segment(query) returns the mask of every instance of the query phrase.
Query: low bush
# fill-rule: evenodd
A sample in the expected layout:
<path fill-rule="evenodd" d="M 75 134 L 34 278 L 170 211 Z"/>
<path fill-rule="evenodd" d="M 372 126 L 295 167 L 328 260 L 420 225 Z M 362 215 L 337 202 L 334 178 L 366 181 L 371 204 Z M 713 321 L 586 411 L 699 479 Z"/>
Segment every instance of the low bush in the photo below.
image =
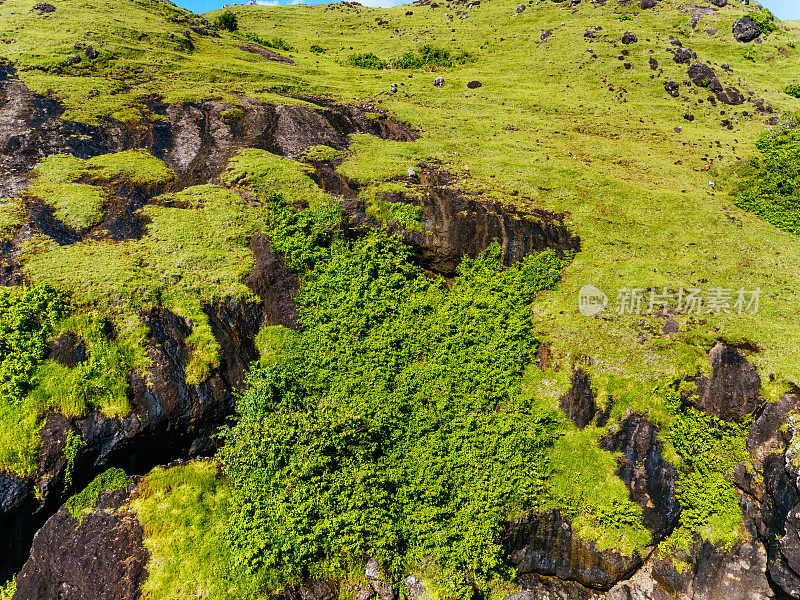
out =
<path fill-rule="evenodd" d="M 238 28 L 238 20 L 236 14 L 230 10 L 226 10 L 216 18 L 214 22 L 215 28 L 222 29 L 229 31 L 236 31 Z"/>
<path fill-rule="evenodd" d="M 796 98 L 800 98 L 800 84 L 788 84 L 785 89 L 785 93 Z"/>
<path fill-rule="evenodd" d="M 774 15 L 766 8 L 761 8 L 761 9 L 754 11 L 749 14 L 749 17 L 760 27 L 761 35 L 767 35 L 772 32 L 774 32 L 777 28 Z"/>
<path fill-rule="evenodd" d="M 374 69 L 378 70 L 386 68 L 386 61 L 381 59 L 373 53 L 359 53 L 357 54 L 353 54 L 349 57 L 349 61 L 352 66 L 369 69 Z"/>
<path fill-rule="evenodd" d="M 471 55 L 463 50 L 451 56 L 448 50 L 429 45 L 422 45 L 417 52 L 409 51 L 405 53 L 400 57 L 392 61 L 393 67 L 403 69 L 410 69 L 426 67 L 437 67 L 448 68 L 458 64 L 463 64 L 467 62 L 471 59 Z"/>

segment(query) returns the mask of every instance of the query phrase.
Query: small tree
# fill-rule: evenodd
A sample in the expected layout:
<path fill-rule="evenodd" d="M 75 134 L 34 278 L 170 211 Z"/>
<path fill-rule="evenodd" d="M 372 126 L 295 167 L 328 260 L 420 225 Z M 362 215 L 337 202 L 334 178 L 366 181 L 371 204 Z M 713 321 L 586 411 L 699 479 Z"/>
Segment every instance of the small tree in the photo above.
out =
<path fill-rule="evenodd" d="M 225 10 L 222 14 L 217 17 L 214 23 L 216 27 L 220 29 L 224 29 L 230 31 L 234 31 L 238 29 L 238 25 L 237 18 L 236 14 L 230 10 Z"/>

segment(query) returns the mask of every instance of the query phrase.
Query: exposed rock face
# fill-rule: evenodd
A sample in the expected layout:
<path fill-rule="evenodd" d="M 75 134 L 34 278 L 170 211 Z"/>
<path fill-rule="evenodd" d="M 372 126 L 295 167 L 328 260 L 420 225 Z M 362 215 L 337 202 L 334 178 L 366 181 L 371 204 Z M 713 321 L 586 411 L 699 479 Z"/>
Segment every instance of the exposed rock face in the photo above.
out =
<path fill-rule="evenodd" d="M 122 507 L 130 500 L 127 491 L 119 490 L 112 492 L 103 492 L 95 509 L 85 515 L 80 525 L 64 507 L 51 517 L 35 537 L 30 557 L 17 578 L 17 588 L 13 600 L 83 600 L 87 598 L 101 600 L 137 600 L 141 595 L 141 587 L 147 576 L 146 565 L 149 555 L 143 544 L 143 529 L 135 514 Z"/>
<path fill-rule="evenodd" d="M 735 21 L 732 26 L 732 31 L 734 38 L 738 41 L 746 43 L 755 39 L 761 34 L 760 26 L 752 20 L 748 15 Z"/>
<path fill-rule="evenodd" d="M 388 229 L 399 234 L 404 241 L 411 246 L 416 262 L 429 270 L 449 276 L 454 274 L 463 255 L 474 257 L 487 248 L 495 237 L 501 243 L 503 264 L 512 264 L 528 255 L 550 248 L 560 252 L 577 251 L 580 247 L 580 239 L 572 235 L 563 223 L 563 216 L 540 210 L 528 213 L 492 202 L 482 201 L 479 196 L 466 194 L 454 188 L 454 178 L 447 172 L 433 168 L 426 168 L 419 176 L 419 181 L 426 189 L 426 196 L 421 202 L 413 201 L 421 210 L 423 232 L 403 230 L 399 225 L 390 223 Z M 345 213 L 345 226 L 357 234 L 382 227 L 380 222 L 366 215 L 366 206 L 362 200 L 353 199 L 344 203 Z M 399 194 L 385 194 L 383 199 L 392 202 L 413 202 Z"/>
<path fill-rule="evenodd" d="M 277 596 L 275 600 L 338 600 L 340 596 L 339 586 L 334 582 L 322 580 L 309 580 L 298 586 L 287 589 Z"/>
<path fill-rule="evenodd" d="M 571 380 L 571 387 L 568 393 L 563 396 L 559 401 L 560 406 L 577 427 L 581 429 L 585 427 L 593 421 L 598 411 L 598 408 L 595 402 L 595 395 L 591 387 L 589 376 L 580 367 L 573 372 Z"/>
<path fill-rule="evenodd" d="M 70 420 L 59 414 L 49 414 L 40 433 L 42 443 L 40 463 L 34 482 L 43 500 L 34 500 L 33 485 L 5 474 L 0 481 L 0 523 L 17 532 L 8 543 L 10 552 L 2 554 L 2 569 L 12 573 L 18 569 L 28 550 L 32 536 L 72 489 L 64 490 L 65 457 L 64 449 L 69 431 L 80 435 L 86 445 L 79 446 L 74 465 L 73 486 L 79 490 L 101 472 L 112 466 L 121 468 L 130 473 L 145 473 L 154 466 L 178 458 L 209 454 L 217 447 L 212 435 L 234 409 L 234 390 L 243 388 L 246 368 L 258 355 L 252 340 L 265 318 L 260 304 L 230 300 L 216 303 L 206 308 L 214 335 L 222 347 L 219 367 L 212 370 L 210 377 L 199 385 L 186 385 L 184 374 L 192 351 L 187 341 L 191 328 L 185 320 L 162 308 L 156 308 L 141 316 L 151 331 L 147 349 L 152 365 L 145 379 L 141 373 L 131 373 L 131 401 L 134 411 L 123 419 L 108 418 L 96 410 L 83 418 Z"/>
<path fill-rule="evenodd" d="M 628 558 L 613 550 L 599 552 L 592 542 L 585 541 L 573 534 L 571 524 L 555 510 L 544 513 L 536 513 L 525 519 L 516 520 L 505 524 L 502 536 L 502 542 L 509 561 L 516 569 L 518 575 L 533 573 L 546 576 L 554 576 L 563 581 L 575 581 L 586 587 L 598 590 L 608 590 L 617 582 L 631 576 L 642 563 L 637 553 Z"/>
<path fill-rule="evenodd" d="M 658 428 L 641 414 L 635 413 L 623 421 L 619 430 L 601 441 L 603 448 L 611 452 L 621 452 L 617 474 L 628 485 L 631 500 L 640 505 L 643 511 L 643 524 L 652 532 L 654 544 L 669 535 L 678 523 L 681 511 L 681 507 L 675 496 L 675 487 L 678 477 L 676 469 L 663 458 L 662 445 L 657 438 Z"/>
<path fill-rule="evenodd" d="M 698 397 L 689 399 L 690 403 L 706 413 L 724 420 L 739 421 L 756 410 L 761 402 L 760 391 L 761 381 L 756 369 L 745 357 L 742 351 L 718 341 L 710 353 L 710 363 L 713 371 L 710 377 L 701 376 L 697 380 Z"/>
<path fill-rule="evenodd" d="M 86 345 L 78 336 L 72 333 L 68 333 L 60 336 L 49 343 L 47 357 L 56 361 L 63 365 L 72 368 L 87 360 Z"/>
<path fill-rule="evenodd" d="M 761 600 L 772 597 L 773 594 L 766 576 L 766 566 L 767 558 L 762 543 L 751 538 L 743 544 L 737 544 L 729 551 L 724 551 L 721 543 L 714 546 L 706 542 L 702 544 L 698 554 L 694 558 L 697 566 L 693 584 L 693 600 L 717 600 L 723 598 L 734 600 Z"/>
<path fill-rule="evenodd" d="M 245 284 L 262 299 L 267 323 L 274 325 L 281 325 L 294 329 L 298 329 L 298 312 L 294 297 L 300 287 L 299 277 L 286 268 L 283 258 L 272 252 L 270 238 L 266 235 L 259 232 L 251 237 L 250 248 L 255 258 L 255 265 L 251 273 L 245 280 Z"/>

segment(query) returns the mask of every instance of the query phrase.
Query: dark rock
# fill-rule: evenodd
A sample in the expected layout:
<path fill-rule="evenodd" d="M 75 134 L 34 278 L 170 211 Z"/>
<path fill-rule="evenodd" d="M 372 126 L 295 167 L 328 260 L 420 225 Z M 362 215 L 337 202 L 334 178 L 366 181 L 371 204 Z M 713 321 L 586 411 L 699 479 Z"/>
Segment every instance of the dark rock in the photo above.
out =
<path fill-rule="evenodd" d="M 782 452 L 791 439 L 786 426 L 789 413 L 800 411 L 800 397 L 794 394 L 787 394 L 780 397 L 779 401 L 766 404 L 756 420 L 752 424 L 749 430 L 747 440 L 747 448 L 754 461 L 755 466 L 759 471 L 766 460 L 772 454 Z"/>
<path fill-rule="evenodd" d="M 88 59 L 92 60 L 96 59 L 99 55 L 99 53 L 91 46 L 87 46 L 84 52 L 84 54 Z"/>
<path fill-rule="evenodd" d="M 469 81 L 467 84 L 467 88 L 471 89 L 475 89 L 481 87 L 482 87 L 482 83 L 480 81 L 472 80 L 474 81 Z"/>
<path fill-rule="evenodd" d="M 687 113 L 683 115 L 683 117 L 684 119 L 690 122 L 693 122 L 695 119 L 694 115 Z"/>
<path fill-rule="evenodd" d="M 34 5 L 32 10 L 37 11 L 39 15 L 47 14 L 48 13 L 52 13 L 56 11 L 56 7 L 49 3 L 41 3 L 41 2 Z"/>
<path fill-rule="evenodd" d="M 573 372 L 571 380 L 571 389 L 559 401 L 560 406 L 577 427 L 581 429 L 585 427 L 594 420 L 595 416 L 598 412 L 598 408 L 595 402 L 595 395 L 591 387 L 589 376 L 580 367 Z"/>
<path fill-rule="evenodd" d="M 141 595 L 141 587 L 147 577 L 146 564 L 150 556 L 143 544 L 144 531 L 135 513 L 124 506 L 130 499 L 127 491 L 102 492 L 95 510 L 84 515 L 82 523 L 78 523 L 64 506 L 51 517 L 35 537 L 29 558 L 16 580 L 15 600 L 51 600 L 56 597 L 65 600 L 80 600 L 88 598 L 102 600 L 138 599 Z"/>
<path fill-rule="evenodd" d="M 61 364 L 71 368 L 75 367 L 79 364 L 87 360 L 86 345 L 78 336 L 72 333 L 68 333 L 62 335 L 48 343 L 48 347 L 47 358 L 55 360 Z"/>
<path fill-rule="evenodd" d="M 274 597 L 274 600 L 339 600 L 340 596 L 339 585 L 335 582 L 324 580 L 308 580 L 299 585 L 284 589 L 281 593 Z"/>
<path fill-rule="evenodd" d="M 682 47 L 682 43 L 676 38 L 674 36 L 670 35 L 670 44 L 675 46 L 678 47 Z"/>
<path fill-rule="evenodd" d="M 710 28 L 705 31 L 711 36 L 714 36 L 718 33 L 718 29 L 716 28 Z"/>
<path fill-rule="evenodd" d="M 719 341 L 710 352 L 710 360 L 712 371 L 710 377 L 701 376 L 697 378 L 697 397 L 690 397 L 688 402 L 703 411 L 724 420 L 739 421 L 756 410 L 762 401 L 760 395 L 761 381 L 756 369 L 745 357 L 741 351 Z"/>
<path fill-rule="evenodd" d="M 628 558 L 613 550 L 599 551 L 593 543 L 581 539 L 573 533 L 571 524 L 555 510 L 544 513 L 535 513 L 526 518 L 504 523 L 501 541 L 509 562 L 516 570 L 518 576 L 531 573 L 547 576 L 553 576 L 565 581 L 576 581 L 586 587 L 599 590 L 608 590 L 617 582 L 630 576 L 643 563 L 637 553 Z"/>
<path fill-rule="evenodd" d="M 553 30 L 544 30 L 540 36 L 540 42 L 543 42 L 553 35 Z"/>
<path fill-rule="evenodd" d="M 725 7 L 727 4 L 727 0 L 709 0 L 711 4 L 712 4 L 718 7 Z"/>
<path fill-rule="evenodd" d="M 523 4 L 521 4 L 516 7 L 516 13 L 519 14 L 523 12 L 526 8 L 527 7 Z"/>
<path fill-rule="evenodd" d="M 697 62 L 691 65 L 688 70 L 688 76 L 694 84 L 700 87 L 707 87 L 713 92 L 722 91 L 722 87 L 717 77 L 713 68 L 706 64 Z"/>
<path fill-rule="evenodd" d="M 680 133 L 682 132 L 682 128 L 681 126 L 677 126 L 672 130 L 676 133 Z"/>
<path fill-rule="evenodd" d="M 439 76 L 434 79 L 433 84 L 433 85 L 440 88 L 444 86 L 445 81 L 443 77 Z"/>
<path fill-rule="evenodd" d="M 717 99 L 724 104 L 729 105 L 740 105 L 744 103 L 745 99 L 742 93 L 736 88 L 732 87 L 728 87 L 723 90 L 715 91 L 715 95 Z"/>
<path fill-rule="evenodd" d="M 658 70 L 659 66 L 659 64 L 657 60 L 651 57 L 649 60 L 649 65 L 650 69 L 654 71 Z"/>
<path fill-rule="evenodd" d="M 670 315 L 666 320 L 662 329 L 662 334 L 667 336 L 675 334 L 679 332 L 680 328 L 678 323 L 673 316 Z"/>
<path fill-rule="evenodd" d="M 653 542 L 657 543 L 669 535 L 678 523 L 681 511 L 681 507 L 675 496 L 675 487 L 678 476 L 676 469 L 664 459 L 662 452 L 662 443 L 657 439 L 658 428 L 639 413 L 635 413 L 622 422 L 618 431 L 601 440 L 602 447 L 611 452 L 621 452 L 617 474 L 626 484 L 630 492 L 630 499 L 642 507 L 643 523 L 653 535 Z"/>
<path fill-rule="evenodd" d="M 696 58 L 696 54 L 690 49 L 685 47 L 681 47 L 674 53 L 673 58 L 673 62 L 681 64 L 689 64 L 691 60 Z"/>
<path fill-rule="evenodd" d="M 626 45 L 632 44 L 637 42 L 638 40 L 637 36 L 631 32 L 627 31 L 629 32 L 625 32 L 622 38 L 622 43 Z"/>
<path fill-rule="evenodd" d="M 538 209 L 528 215 L 513 207 L 482 200 L 476 195 L 465 194 L 455 188 L 455 180 L 448 172 L 434 168 L 426 167 L 418 173 L 420 185 L 427 190 L 423 198 L 409 199 L 400 194 L 386 194 L 381 198 L 388 202 L 414 203 L 419 208 L 423 231 L 405 230 L 397 223 L 390 223 L 387 230 L 398 235 L 411 247 L 414 260 L 426 269 L 449 276 L 453 276 L 464 254 L 473 257 L 485 250 L 495 237 L 499 240 L 503 249 L 503 264 L 511 264 L 530 254 L 551 248 L 560 253 L 580 247 L 580 239 L 572 235 L 563 224 L 563 216 Z M 381 222 L 367 215 L 364 200 L 356 198 L 344 203 L 345 228 L 360 235 L 383 226 Z"/>
<path fill-rule="evenodd" d="M 63 64 L 63 66 L 71 66 L 80 63 L 82 59 L 79 55 L 73 55 L 65 60 Z"/>
<path fill-rule="evenodd" d="M 762 114 L 773 114 L 774 110 L 770 103 L 761 98 L 754 98 L 750 97 L 752 98 L 748 98 L 748 101 L 753 104 L 758 112 Z"/>
<path fill-rule="evenodd" d="M 701 19 L 714 14 L 716 11 L 709 7 L 703 7 L 697 6 L 692 10 L 690 22 L 693 29 L 697 27 L 697 25 Z"/>
<path fill-rule="evenodd" d="M 680 94 L 680 84 L 676 82 L 672 81 L 665 81 L 664 86 L 665 90 L 673 97 L 677 98 Z"/>
<path fill-rule="evenodd" d="M 771 588 L 766 576 L 767 557 L 763 545 L 756 540 L 751 539 L 742 544 L 736 544 L 729 550 L 725 550 L 722 543 L 714 545 L 707 542 L 703 543 L 698 554 L 694 558 L 697 567 L 692 587 L 693 591 L 692 600 L 719 600 L 723 598 L 734 600 L 762 600 L 773 595 Z"/>
<path fill-rule="evenodd" d="M 652 559 L 651 576 L 653 581 L 665 591 L 665 593 L 675 597 L 680 597 L 690 591 L 693 574 L 693 570 L 684 568 L 679 570 L 675 568 L 672 558 L 657 555 Z"/>
<path fill-rule="evenodd" d="M 520 575 L 516 581 L 518 586 L 523 590 L 510 595 L 504 600 L 599 600 L 601 597 L 597 592 L 586 587 L 576 581 L 569 580 L 565 581 L 553 576 L 546 576 L 533 573 Z"/>
<path fill-rule="evenodd" d="M 6 581 L 15 575 L 28 556 L 32 537 L 36 529 L 41 526 L 42 520 L 36 513 L 40 506 L 34 497 L 32 482 L 18 477 L 12 473 L 0 471 L 0 538 L 0 580 Z"/>
<path fill-rule="evenodd" d="M 796 473 L 788 471 L 785 453 L 773 453 L 766 456 L 763 468 L 763 477 L 766 490 L 760 516 L 759 535 L 767 550 L 767 570 L 770 578 L 780 590 L 792 598 L 800 598 L 800 574 L 789 565 L 796 564 L 798 555 L 794 541 L 797 536 L 796 517 L 789 522 L 789 514 L 800 512 L 800 497 L 795 482 Z M 789 538 L 785 544 L 783 538 Z"/>
<path fill-rule="evenodd" d="M 243 282 L 263 300 L 266 321 L 272 325 L 281 325 L 295 330 L 299 329 L 298 320 L 298 310 L 294 298 L 300 287 L 299 277 L 286 268 L 283 257 L 271 252 L 271 241 L 266 234 L 258 232 L 251 237 L 250 248 L 254 255 L 255 264 L 251 273 Z"/>
<path fill-rule="evenodd" d="M 657 4 L 657 0 L 641 0 L 641 1 L 640 5 L 642 9 L 647 9 L 654 8 Z"/>
<path fill-rule="evenodd" d="M 759 25 L 752 20 L 748 15 L 742 18 L 734 21 L 732 28 L 733 35 L 736 40 L 745 43 L 752 41 L 760 35 L 761 31 Z"/>

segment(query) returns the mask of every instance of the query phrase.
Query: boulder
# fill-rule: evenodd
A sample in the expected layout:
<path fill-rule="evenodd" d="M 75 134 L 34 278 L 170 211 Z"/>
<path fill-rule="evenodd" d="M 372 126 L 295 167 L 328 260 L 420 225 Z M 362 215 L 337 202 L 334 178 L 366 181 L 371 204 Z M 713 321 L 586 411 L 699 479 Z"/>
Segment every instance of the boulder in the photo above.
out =
<path fill-rule="evenodd" d="M 713 68 L 704 63 L 697 62 L 691 65 L 688 70 L 688 75 L 692 83 L 700 87 L 707 87 L 713 92 L 720 91 L 723 89 L 717 77 Z"/>
<path fill-rule="evenodd" d="M 434 79 L 433 84 L 435 86 L 440 88 L 444 86 L 445 82 L 444 78 L 440 76 Z"/>
<path fill-rule="evenodd" d="M 88 59 L 93 60 L 97 58 L 99 54 L 98 51 L 91 46 L 87 46 L 85 50 L 84 49 L 84 54 Z"/>
<path fill-rule="evenodd" d="M 672 81 L 665 81 L 664 86 L 665 90 L 671 96 L 677 98 L 680 94 L 680 84 L 676 82 Z"/>
<path fill-rule="evenodd" d="M 72 368 L 87 360 L 87 352 L 85 342 L 73 333 L 65 333 L 48 343 L 48 348 L 46 357 L 56 361 L 65 366 Z"/>
<path fill-rule="evenodd" d="M 523 12 L 526 8 L 527 7 L 523 4 L 521 4 L 516 7 L 516 13 L 519 14 Z"/>
<path fill-rule="evenodd" d="M 745 43 L 749 42 L 757 38 L 761 32 L 760 26 L 752 20 L 749 16 L 746 16 L 733 22 L 732 31 L 734 38 L 738 41 Z"/>
<path fill-rule="evenodd" d="M 659 64 L 657 60 L 651 57 L 649 60 L 649 65 L 650 69 L 654 71 L 658 70 L 659 66 Z"/>
<path fill-rule="evenodd" d="M 482 87 L 482 83 L 480 81 L 474 80 L 473 81 L 469 81 L 467 84 L 467 88 L 472 89 L 476 89 Z"/>
<path fill-rule="evenodd" d="M 647 9 L 654 8 L 657 4 L 657 0 L 641 0 L 641 1 L 640 5 L 642 9 Z"/>
<path fill-rule="evenodd" d="M 638 40 L 637 36 L 633 33 L 628 31 L 629 32 L 625 32 L 622 38 L 622 43 L 626 45 L 629 45 L 637 42 Z"/>
<path fill-rule="evenodd" d="M 706 413 L 724 420 L 739 421 L 751 414 L 758 408 L 762 401 L 760 394 L 761 381 L 756 369 L 745 357 L 742 351 L 719 341 L 710 352 L 710 363 L 713 371 L 709 377 L 702 376 L 697 378 L 697 396 L 688 397 L 689 403 Z"/>
<path fill-rule="evenodd" d="M 679 47 L 673 56 L 673 62 L 680 64 L 689 64 L 691 60 L 696 58 L 696 54 L 690 49 L 685 47 Z"/>
<path fill-rule="evenodd" d="M 390 579 L 377 559 L 373 557 L 367 563 L 365 570 L 365 576 L 370 586 L 381 600 L 397 600 L 398 594 L 396 590 L 392 587 Z"/>
<path fill-rule="evenodd" d="M 718 7 L 724 7 L 728 4 L 727 0 L 709 0 L 712 4 Z"/>

